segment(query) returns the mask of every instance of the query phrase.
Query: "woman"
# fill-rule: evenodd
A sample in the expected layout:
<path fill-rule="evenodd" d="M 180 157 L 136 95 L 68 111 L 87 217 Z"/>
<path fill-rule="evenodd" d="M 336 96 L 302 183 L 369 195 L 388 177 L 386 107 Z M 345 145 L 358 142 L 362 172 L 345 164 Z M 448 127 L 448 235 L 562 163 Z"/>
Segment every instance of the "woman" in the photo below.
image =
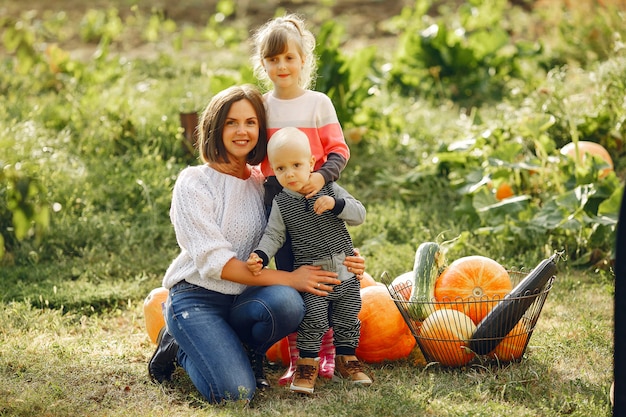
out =
<path fill-rule="evenodd" d="M 170 215 L 181 251 L 168 269 L 162 285 L 170 290 L 165 310 L 166 326 L 159 335 L 157 348 L 149 364 L 149 375 L 158 382 L 170 379 L 176 363 L 183 367 L 198 390 L 209 402 L 216 403 L 231 400 L 251 400 L 256 389 L 269 386 L 262 369 L 262 360 L 267 349 L 282 338 L 296 330 L 304 315 L 304 305 L 299 291 L 325 296 L 338 281 L 337 274 L 312 266 L 303 266 L 292 272 L 265 269 L 258 275 L 252 275 L 244 261 L 257 245 L 265 227 L 266 219 L 263 201 L 263 176 L 257 166 L 266 154 L 266 115 L 262 97 L 253 86 L 235 86 L 225 90 L 214 97 L 203 112 L 199 128 L 199 147 L 202 165 L 185 168 L 179 175 L 174 188 Z M 364 260 L 359 257 L 349 257 L 344 264 L 359 276 L 364 270 Z"/>

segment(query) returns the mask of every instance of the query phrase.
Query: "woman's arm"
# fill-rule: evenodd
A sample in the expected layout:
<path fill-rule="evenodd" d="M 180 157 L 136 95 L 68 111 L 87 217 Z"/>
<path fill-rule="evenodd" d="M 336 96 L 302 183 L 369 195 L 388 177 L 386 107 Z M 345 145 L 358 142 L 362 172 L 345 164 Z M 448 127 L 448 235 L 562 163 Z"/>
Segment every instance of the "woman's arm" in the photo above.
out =
<path fill-rule="evenodd" d="M 247 285 L 265 286 L 274 285 L 282 285 L 289 286 L 300 292 L 307 292 L 317 295 L 326 295 L 333 288 L 329 285 L 335 285 L 341 282 L 336 278 L 338 274 L 333 272 L 323 270 L 318 266 L 302 266 L 292 272 L 283 271 L 265 268 L 258 275 L 254 275 L 248 268 L 247 263 L 236 258 L 231 258 L 223 268 L 221 278 L 227 280 Z M 359 262 L 352 262 L 356 265 Z"/>

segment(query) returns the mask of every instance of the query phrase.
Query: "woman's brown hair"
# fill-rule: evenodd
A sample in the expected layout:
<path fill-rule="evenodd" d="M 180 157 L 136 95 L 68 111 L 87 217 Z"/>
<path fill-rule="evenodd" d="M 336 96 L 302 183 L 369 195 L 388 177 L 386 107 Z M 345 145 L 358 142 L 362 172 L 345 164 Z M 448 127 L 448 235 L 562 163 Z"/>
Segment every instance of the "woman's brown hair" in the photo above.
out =
<path fill-rule="evenodd" d="M 226 149 L 223 140 L 223 131 L 227 116 L 233 103 L 242 100 L 248 100 L 254 108 L 258 120 L 259 132 L 258 142 L 254 149 L 248 154 L 247 162 L 252 165 L 257 165 L 265 158 L 267 146 L 267 123 L 266 112 L 262 95 L 256 87 L 248 84 L 238 86 L 232 86 L 220 92 L 213 97 L 201 115 L 199 127 L 199 138 L 198 145 L 201 158 L 203 162 L 229 162 Z"/>

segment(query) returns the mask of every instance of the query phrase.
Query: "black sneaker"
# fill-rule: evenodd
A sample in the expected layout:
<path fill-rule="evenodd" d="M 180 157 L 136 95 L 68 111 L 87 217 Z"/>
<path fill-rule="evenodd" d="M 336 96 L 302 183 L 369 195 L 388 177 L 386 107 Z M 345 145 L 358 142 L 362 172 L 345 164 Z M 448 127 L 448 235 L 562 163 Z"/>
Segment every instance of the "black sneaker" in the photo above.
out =
<path fill-rule="evenodd" d="M 255 375 L 257 389 L 263 390 L 269 388 L 270 388 L 270 384 L 266 377 L 264 369 L 264 363 L 265 355 L 257 353 L 250 348 L 246 346 L 244 346 L 246 350 L 250 363 Z"/>
<path fill-rule="evenodd" d="M 148 371 L 151 379 L 156 382 L 160 383 L 171 380 L 171 377 L 177 365 L 176 360 L 178 349 L 178 345 L 174 338 L 168 333 L 165 326 L 160 331 L 157 338 L 157 347 L 148 364 Z"/>

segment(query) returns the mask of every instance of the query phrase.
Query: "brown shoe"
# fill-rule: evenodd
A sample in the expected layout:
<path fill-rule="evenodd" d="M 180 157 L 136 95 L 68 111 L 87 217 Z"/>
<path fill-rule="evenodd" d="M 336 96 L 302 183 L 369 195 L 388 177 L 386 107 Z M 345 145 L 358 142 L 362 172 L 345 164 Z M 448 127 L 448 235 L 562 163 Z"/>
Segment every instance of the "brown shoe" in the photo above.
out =
<path fill-rule="evenodd" d="M 314 388 L 318 373 L 320 358 L 298 358 L 296 362 L 296 368 L 290 388 L 292 391 L 301 393 L 310 394 L 314 393 Z"/>
<path fill-rule="evenodd" d="M 335 359 L 335 375 L 348 380 L 356 384 L 368 385 L 372 384 L 372 380 L 363 371 L 363 366 L 356 356 L 350 355 L 337 355 Z"/>

